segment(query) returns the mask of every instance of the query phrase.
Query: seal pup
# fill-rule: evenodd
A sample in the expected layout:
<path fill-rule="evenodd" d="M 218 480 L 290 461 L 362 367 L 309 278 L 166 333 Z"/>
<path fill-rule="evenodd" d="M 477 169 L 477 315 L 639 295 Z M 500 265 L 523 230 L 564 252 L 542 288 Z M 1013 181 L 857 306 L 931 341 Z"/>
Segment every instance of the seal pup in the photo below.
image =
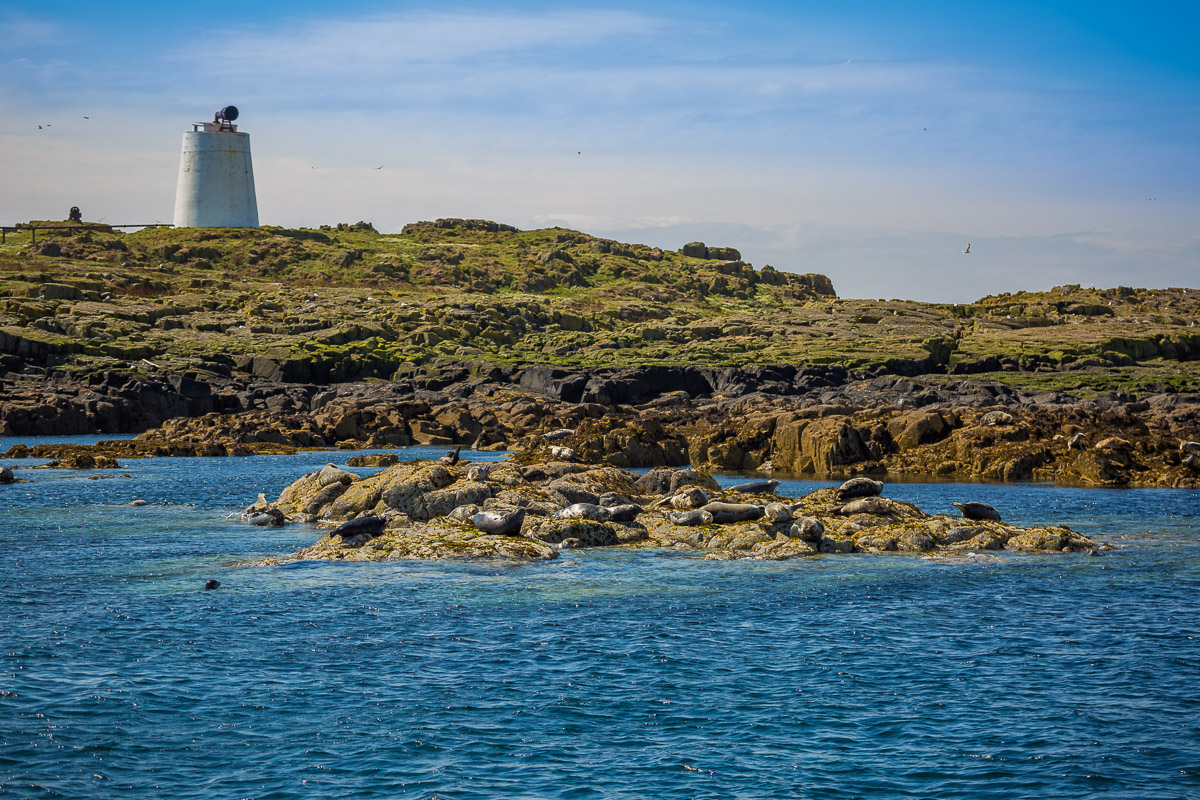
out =
<path fill-rule="evenodd" d="M 471 519 L 472 524 L 479 530 L 484 533 L 500 535 L 518 535 L 526 515 L 526 510 L 522 508 L 507 512 L 483 511 L 475 514 Z"/>
<path fill-rule="evenodd" d="M 856 477 L 847 481 L 840 486 L 835 495 L 838 501 L 845 501 L 861 497 L 880 496 L 884 485 L 882 482 L 863 477 Z"/>
<path fill-rule="evenodd" d="M 381 535 L 387 522 L 385 518 L 377 516 L 365 516 L 346 521 L 337 526 L 329 535 L 334 536 L 339 536 L 344 540 L 365 534 L 372 538 Z"/>
<path fill-rule="evenodd" d="M 972 520 L 1001 522 L 1001 517 L 998 511 L 993 507 L 987 504 L 978 502 L 968 502 L 964 503 L 951 503 L 961 511 L 963 517 Z"/>
<path fill-rule="evenodd" d="M 730 486 L 727 491 L 741 492 L 747 494 L 761 494 L 773 492 L 782 482 L 775 479 L 761 479 L 742 483 Z"/>
<path fill-rule="evenodd" d="M 453 451 L 449 451 L 440 458 L 441 463 L 451 466 L 457 465 L 460 459 L 460 452 L 462 447 L 457 445 Z"/>

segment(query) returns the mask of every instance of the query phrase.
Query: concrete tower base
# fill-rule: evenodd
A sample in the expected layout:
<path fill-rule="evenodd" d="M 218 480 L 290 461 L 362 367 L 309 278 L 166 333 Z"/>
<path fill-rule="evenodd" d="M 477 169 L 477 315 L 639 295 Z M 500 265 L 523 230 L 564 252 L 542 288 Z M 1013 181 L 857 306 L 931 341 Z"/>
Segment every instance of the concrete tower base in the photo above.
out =
<path fill-rule="evenodd" d="M 227 124 L 204 123 L 196 125 L 196 130 L 184 133 L 174 215 L 174 226 L 179 227 L 256 228 L 259 224 L 248 134 L 235 131 L 237 127 Z"/>

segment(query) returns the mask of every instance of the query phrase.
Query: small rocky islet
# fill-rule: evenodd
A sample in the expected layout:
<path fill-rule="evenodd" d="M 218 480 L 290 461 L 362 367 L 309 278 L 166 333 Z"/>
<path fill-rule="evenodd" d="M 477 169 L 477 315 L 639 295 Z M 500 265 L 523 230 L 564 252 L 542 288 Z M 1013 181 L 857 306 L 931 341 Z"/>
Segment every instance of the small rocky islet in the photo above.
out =
<path fill-rule="evenodd" d="M 693 552 L 707 559 L 781 560 L 814 555 L 893 552 L 948 555 L 998 551 L 1094 553 L 1107 548 L 1065 526 L 1022 527 L 1003 522 L 995 509 L 978 502 L 961 503 L 962 515 L 927 513 L 913 504 L 884 496 L 884 483 L 861 477 L 796 498 L 777 496 L 778 480 L 760 480 L 722 489 L 710 474 L 693 468 L 656 467 L 641 475 L 615 467 L 554 458 L 546 449 L 501 462 L 425 461 L 398 462 L 367 478 L 329 464 L 294 481 L 271 503 L 262 496 L 243 513 L 252 524 L 268 525 L 307 522 L 329 526 L 329 532 L 317 542 L 290 555 L 257 562 L 268 565 L 300 560 L 483 559 L 538 561 L 556 559 L 563 550 L 593 547 L 654 547 Z"/>

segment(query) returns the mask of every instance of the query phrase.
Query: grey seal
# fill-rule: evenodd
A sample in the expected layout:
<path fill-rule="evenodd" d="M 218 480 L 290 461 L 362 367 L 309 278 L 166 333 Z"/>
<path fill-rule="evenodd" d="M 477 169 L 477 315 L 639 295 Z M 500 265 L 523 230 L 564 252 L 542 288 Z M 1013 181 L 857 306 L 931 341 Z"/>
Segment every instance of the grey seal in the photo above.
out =
<path fill-rule="evenodd" d="M 819 542 L 824 535 L 825 531 L 825 527 L 821 521 L 814 517 L 803 517 L 795 522 L 788 531 L 788 535 L 792 538 L 796 538 L 810 542 Z"/>
<path fill-rule="evenodd" d="M 691 526 L 713 524 L 713 516 L 710 512 L 697 509 L 697 510 L 674 512 L 668 512 L 664 515 L 672 524 L 683 526 Z"/>
<path fill-rule="evenodd" d="M 604 521 L 621 522 L 633 522 L 636 518 L 638 514 L 642 513 L 643 508 L 636 504 L 629 503 L 607 507 L 602 507 L 603 517 Z"/>
<path fill-rule="evenodd" d="M 728 491 L 734 491 L 749 494 L 761 494 L 773 492 L 782 482 L 774 479 L 764 479 L 745 482 L 728 487 Z"/>
<path fill-rule="evenodd" d="M 603 521 L 607 519 L 606 510 L 595 504 L 582 502 L 580 503 L 575 503 L 560 510 L 551 515 L 551 519 L 583 519 L 597 521 Z"/>
<path fill-rule="evenodd" d="M 220 582 L 214 579 L 210 579 L 206 581 L 204 586 L 204 590 L 215 590 L 222 586 Z"/>
<path fill-rule="evenodd" d="M 482 511 L 474 515 L 471 519 L 472 524 L 479 530 L 485 533 L 500 535 L 519 535 L 527 511 L 524 508 L 506 512 L 488 511 Z"/>
<path fill-rule="evenodd" d="M 611 508 L 619 506 L 631 504 L 633 502 L 629 498 L 614 492 L 606 492 L 598 497 L 598 505 L 607 508 Z"/>
<path fill-rule="evenodd" d="M 318 483 L 321 489 L 333 483 L 339 482 L 348 485 L 358 478 L 358 476 L 345 470 L 339 468 L 334 464 L 330 463 L 321 469 L 318 475 Z"/>
<path fill-rule="evenodd" d="M 330 536 L 339 536 L 344 540 L 357 536 L 365 534 L 372 538 L 381 535 L 386 525 L 386 519 L 378 516 L 366 516 L 356 518 L 342 523 L 331 532 Z"/>
<path fill-rule="evenodd" d="M 285 521 L 285 517 L 282 511 L 276 508 L 269 508 L 250 518 L 249 524 L 262 527 L 275 527 L 282 526 Z"/>
<path fill-rule="evenodd" d="M 881 515 L 893 514 L 896 510 L 895 505 L 891 500 L 882 497 L 870 496 L 856 499 L 842 506 L 838 513 L 847 516 L 858 514 Z"/>
<path fill-rule="evenodd" d="M 993 507 L 987 504 L 978 502 L 968 502 L 964 503 L 951 503 L 961 511 L 964 518 L 972 520 L 1001 522 L 1001 517 L 998 511 Z"/>
<path fill-rule="evenodd" d="M 7 466 L 0 467 L 0 484 L 8 484 L 15 481 L 15 476 L 13 470 Z"/>
<path fill-rule="evenodd" d="M 856 477 L 847 481 L 840 486 L 836 493 L 836 499 L 843 502 L 855 498 L 877 496 L 881 494 L 884 485 L 882 482 L 863 477 Z"/>
<path fill-rule="evenodd" d="M 765 512 L 763 507 L 750 504 L 739 504 L 720 502 L 711 502 L 704 506 L 700 510 L 709 512 L 712 516 L 714 523 L 720 524 L 756 520 L 762 518 Z"/>
<path fill-rule="evenodd" d="M 786 522 L 791 520 L 793 514 L 791 506 L 781 503 L 769 503 L 765 509 L 765 516 L 768 522 L 774 524 Z"/>
<path fill-rule="evenodd" d="M 440 458 L 441 463 L 451 466 L 457 465 L 460 459 L 460 452 L 462 447 L 457 445 L 453 451 L 449 451 Z"/>

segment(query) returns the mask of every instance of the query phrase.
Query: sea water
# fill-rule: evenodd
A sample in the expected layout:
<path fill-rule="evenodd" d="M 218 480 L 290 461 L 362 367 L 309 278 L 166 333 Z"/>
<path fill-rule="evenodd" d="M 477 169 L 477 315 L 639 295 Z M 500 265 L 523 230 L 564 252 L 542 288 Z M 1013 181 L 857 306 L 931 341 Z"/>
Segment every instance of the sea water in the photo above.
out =
<path fill-rule="evenodd" d="M 8 461 L 27 482 L 0 487 L 0 797 L 414 798 L 1196 798 L 1200 792 L 1200 492 L 1171 490 L 1078 490 L 1041 485 L 893 484 L 885 493 L 935 513 L 962 499 L 989 502 L 1017 524 L 1064 523 L 1117 549 L 1099 554 L 991 554 L 951 558 L 898 554 L 820 556 L 785 562 L 707 561 L 687 551 L 587 549 L 544 563 L 471 562 L 245 564 L 308 546 L 322 535 L 313 524 L 260 529 L 230 516 L 263 492 L 270 498 L 301 474 L 355 454 L 339 451 L 271 457 L 128 460 L 106 472 L 26 469 L 37 461 Z M 793 496 L 829 483 L 786 482 L 779 491 Z M 441 450 L 413 448 L 401 458 L 437 456 Z"/>

